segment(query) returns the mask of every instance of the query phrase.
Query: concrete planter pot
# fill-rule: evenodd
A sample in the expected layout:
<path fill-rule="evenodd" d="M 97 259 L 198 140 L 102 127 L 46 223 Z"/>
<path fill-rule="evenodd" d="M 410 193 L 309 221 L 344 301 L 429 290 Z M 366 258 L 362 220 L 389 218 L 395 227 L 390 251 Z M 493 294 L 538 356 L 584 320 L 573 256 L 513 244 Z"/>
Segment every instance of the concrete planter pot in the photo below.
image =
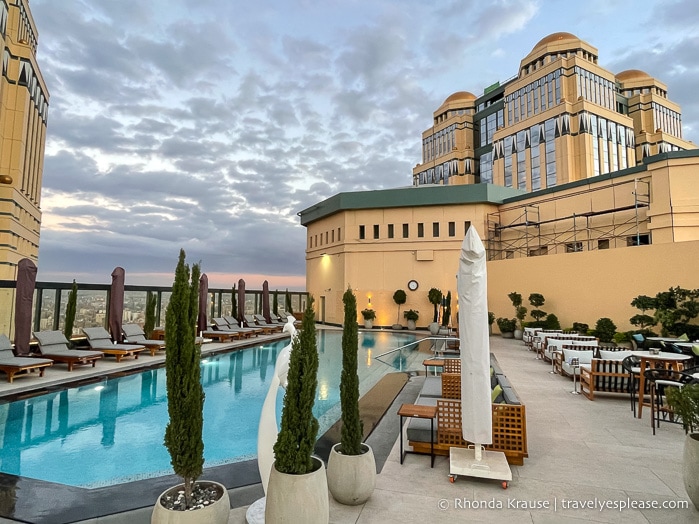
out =
<path fill-rule="evenodd" d="M 373 327 L 373 319 L 365 319 L 364 322 L 364 327 L 367 329 L 372 329 Z"/>
<path fill-rule="evenodd" d="M 514 338 L 514 333 L 512 332 L 501 332 L 502 338 Z"/>
<path fill-rule="evenodd" d="M 683 478 L 686 491 L 695 508 L 699 510 L 699 433 L 691 433 L 686 436 L 685 440 L 683 456 Z"/>
<path fill-rule="evenodd" d="M 433 322 L 428 325 L 429 332 L 434 336 L 438 334 L 440 329 L 440 325 L 436 322 Z"/>
<path fill-rule="evenodd" d="M 514 339 L 518 340 L 522 340 L 523 338 L 523 331 L 519 329 L 515 329 L 515 330 L 513 333 L 513 335 Z"/>
<path fill-rule="evenodd" d="M 222 484 L 212 481 L 199 481 L 195 484 L 202 485 L 213 485 L 221 494 L 220 498 L 214 502 L 203 508 L 189 511 L 176 511 L 165 508 L 160 502 L 163 497 L 172 494 L 176 495 L 178 491 L 185 489 L 183 484 L 170 488 L 162 493 L 158 498 L 154 507 L 151 519 L 151 524 L 225 524 L 228 522 L 230 513 L 230 501 L 227 489 Z"/>
<path fill-rule="evenodd" d="M 312 457 L 317 467 L 313 472 L 300 475 L 281 473 L 273 466 L 271 470 L 267 491 L 265 513 L 265 523 L 283 523 L 294 524 L 298 523 L 315 524 L 327 524 L 329 520 L 329 502 L 326 470 L 323 461 L 316 457 Z"/>
<path fill-rule="evenodd" d="M 416 321 L 412 320 L 408 320 L 407 323 L 407 329 L 413 331 L 416 329 Z"/>
<path fill-rule="evenodd" d="M 363 453 L 359 455 L 344 455 L 339 451 L 341 444 L 337 444 L 332 447 L 328 462 L 327 475 L 329 491 L 337 502 L 347 505 L 359 505 L 365 503 L 372 495 L 376 482 L 376 464 L 372 448 L 366 444 L 362 444 Z"/>

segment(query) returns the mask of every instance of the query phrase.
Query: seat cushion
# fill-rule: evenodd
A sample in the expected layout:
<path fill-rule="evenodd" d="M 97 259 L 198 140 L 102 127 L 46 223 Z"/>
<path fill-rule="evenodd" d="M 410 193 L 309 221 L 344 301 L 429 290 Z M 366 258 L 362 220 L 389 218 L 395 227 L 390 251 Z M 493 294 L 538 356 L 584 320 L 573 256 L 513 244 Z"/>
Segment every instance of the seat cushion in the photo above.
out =
<path fill-rule="evenodd" d="M 425 382 L 422 388 L 420 395 L 421 397 L 442 398 L 442 381 L 440 376 L 430 376 L 425 378 Z"/>
<path fill-rule="evenodd" d="M 605 360 L 622 360 L 628 356 L 632 355 L 631 351 L 627 350 L 609 350 L 599 349 L 599 358 Z"/>
<path fill-rule="evenodd" d="M 408 422 L 407 431 L 407 436 L 408 440 L 423 442 L 430 442 L 430 433 L 431 423 L 429 419 L 417 418 L 410 418 Z M 419 405 L 436 406 L 437 404 L 437 398 L 427 397 L 423 397 L 422 395 L 414 402 Z M 437 422 L 435 417 L 433 424 L 433 436 L 436 443 Z"/>

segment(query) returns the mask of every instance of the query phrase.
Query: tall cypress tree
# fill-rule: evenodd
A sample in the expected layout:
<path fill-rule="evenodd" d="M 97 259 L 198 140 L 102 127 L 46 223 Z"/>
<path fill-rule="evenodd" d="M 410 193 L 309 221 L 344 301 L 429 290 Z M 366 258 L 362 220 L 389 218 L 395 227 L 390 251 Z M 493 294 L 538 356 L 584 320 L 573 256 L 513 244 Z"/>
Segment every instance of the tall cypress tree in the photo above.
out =
<path fill-rule="evenodd" d="M 292 305 L 291 296 L 287 288 L 285 295 L 285 311 L 287 316 L 290 315 L 294 316 L 293 315 L 293 310 Z"/>
<path fill-rule="evenodd" d="M 172 290 L 166 314 L 166 381 L 169 421 L 165 431 L 164 442 L 171 456 L 171 462 L 175 473 L 183 478 L 186 504 L 188 508 L 191 503 L 193 484 L 203 471 L 204 458 L 203 454 L 204 446 L 202 437 L 204 393 L 200 378 L 200 348 L 196 343 L 196 324 L 198 312 L 198 290 L 201 267 L 197 264 L 192 265 L 191 280 L 189 267 L 185 262 L 185 252 L 181 249 Z"/>
<path fill-rule="evenodd" d="M 155 327 L 156 315 L 157 297 L 155 293 L 149 291 L 148 293 L 147 291 L 146 306 L 144 327 L 143 329 L 145 336 L 148 339 L 152 338 L 152 333 Z"/>
<path fill-rule="evenodd" d="M 279 317 L 278 310 L 278 292 L 276 289 L 273 294 L 273 302 L 272 311 L 275 318 L 275 319 Z"/>
<path fill-rule="evenodd" d="M 232 292 L 232 307 L 231 316 L 237 318 L 238 314 L 237 297 L 237 292 L 236 287 L 237 286 L 233 285 Z"/>
<path fill-rule="evenodd" d="M 343 295 L 344 313 L 344 318 L 342 340 L 342 368 L 340 386 L 342 420 L 341 439 L 341 452 L 346 455 L 360 455 L 363 433 L 363 424 L 360 418 L 358 402 L 359 398 L 359 381 L 357 371 L 358 336 L 357 313 L 357 299 L 349 287 Z"/>
<path fill-rule="evenodd" d="M 319 428 L 319 424 L 312 411 L 315 400 L 317 385 L 318 355 L 316 341 L 315 319 L 312 305 L 313 301 L 310 295 L 303 316 L 300 334 L 293 340 L 287 377 L 288 383 L 284 398 L 280 429 L 274 448 L 275 458 L 275 468 L 280 472 L 290 474 L 305 474 L 314 471 L 312 456 Z"/>
<path fill-rule="evenodd" d="M 71 339 L 73 332 L 74 323 L 76 314 L 77 297 L 78 287 L 75 280 L 73 280 L 71 291 L 70 291 L 66 305 L 64 329 L 64 334 L 70 345 L 72 345 Z"/>

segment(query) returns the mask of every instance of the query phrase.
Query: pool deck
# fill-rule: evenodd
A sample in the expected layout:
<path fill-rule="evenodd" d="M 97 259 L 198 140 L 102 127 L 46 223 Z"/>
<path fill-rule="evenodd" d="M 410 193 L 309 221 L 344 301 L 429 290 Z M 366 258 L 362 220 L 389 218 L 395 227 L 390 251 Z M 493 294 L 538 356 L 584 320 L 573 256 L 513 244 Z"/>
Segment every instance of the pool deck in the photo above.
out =
<path fill-rule="evenodd" d="M 379 472 L 376 488 L 370 500 L 363 505 L 352 507 L 339 505 L 330 497 L 330 523 L 369 523 L 402 522 L 406 523 L 470 521 L 480 522 L 507 521 L 513 523 L 576 523 L 580 522 L 631 523 L 699 523 L 699 512 L 689 502 L 689 509 L 600 509 L 601 504 L 637 502 L 658 504 L 688 501 L 682 482 L 682 449 L 685 436 L 681 426 L 663 423 L 653 437 L 647 409 L 642 420 L 633 418 L 627 395 L 598 394 L 593 402 L 581 395 L 572 395 L 573 384 L 570 379 L 548 373 L 550 366 L 536 359 L 520 342 L 495 336 L 490 338 L 491 350 L 526 406 L 529 457 L 522 466 L 511 466 L 513 480 L 505 492 L 497 481 L 459 477 L 453 484 L 448 481 L 449 460 L 438 456 L 432 469 L 429 456 L 407 455 L 403 465 L 399 464 L 398 407 L 415 399 L 422 385 L 424 373 L 407 375 L 407 382 L 396 398 L 383 399 L 389 408 L 368 439 L 376 454 Z M 24 484 L 25 478 L 8 485 L 7 474 L 0 478 L 0 507 L 14 504 L 14 520 L 0 518 L 0 522 L 78 522 L 100 524 L 138 524 L 150 522 L 150 507 L 125 511 L 118 507 L 134 497 L 154 502 L 158 493 L 174 483 L 170 478 L 136 482 L 111 488 L 112 493 L 93 503 L 104 506 L 101 517 L 60 519 L 55 513 L 59 508 L 64 516 L 73 503 L 80 500 L 81 493 L 56 492 L 51 485 L 32 487 Z M 203 477 L 229 476 L 242 487 L 230 490 L 232 508 L 229 524 L 244 523 L 247 506 L 263 494 L 260 484 L 248 485 L 240 479 L 257 477 L 255 461 L 239 465 L 238 471 L 207 470 Z M 48 374 L 44 379 L 19 377 L 13 386 L 26 390 L 30 381 L 60 380 Z M 143 356 L 137 361 L 122 361 L 121 366 L 133 366 L 157 358 Z M 31 520 L 28 516 L 37 504 L 45 508 L 37 520 Z M 98 377 L 109 367 L 120 370 L 108 361 L 97 363 Z M 14 389 L 7 383 L 0 385 L 0 396 Z M 218 344 L 207 351 L 219 351 L 233 344 Z M 386 397 L 393 397 L 396 391 L 388 387 Z M 72 375 L 77 372 L 59 371 L 57 375 Z M 8 498 L 8 491 L 17 495 L 15 501 Z M 473 510 L 474 502 L 482 507 Z M 257 342 L 272 338 L 260 337 Z"/>

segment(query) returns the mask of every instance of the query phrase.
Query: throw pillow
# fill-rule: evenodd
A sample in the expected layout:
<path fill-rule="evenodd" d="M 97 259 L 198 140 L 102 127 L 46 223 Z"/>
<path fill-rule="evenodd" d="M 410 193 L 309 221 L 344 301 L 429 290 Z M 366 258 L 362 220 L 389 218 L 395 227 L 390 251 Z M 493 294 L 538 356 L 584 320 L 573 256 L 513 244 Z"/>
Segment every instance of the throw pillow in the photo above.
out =
<path fill-rule="evenodd" d="M 496 404 L 496 400 L 498 396 L 502 395 L 503 389 L 502 391 L 502 387 L 499 384 L 493 388 L 491 392 L 491 402 Z"/>

